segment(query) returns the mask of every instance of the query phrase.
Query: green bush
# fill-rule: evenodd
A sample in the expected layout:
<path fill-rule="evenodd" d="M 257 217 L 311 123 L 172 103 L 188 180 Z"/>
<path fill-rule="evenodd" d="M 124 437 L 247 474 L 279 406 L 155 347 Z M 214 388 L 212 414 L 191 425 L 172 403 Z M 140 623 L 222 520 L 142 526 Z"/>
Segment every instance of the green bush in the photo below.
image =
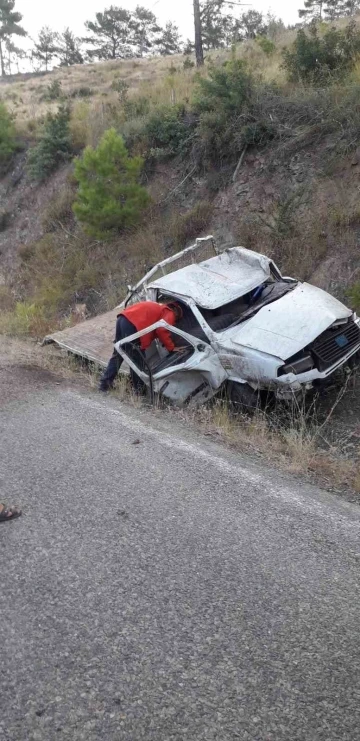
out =
<path fill-rule="evenodd" d="M 48 329 L 44 315 L 43 308 L 35 304 L 28 301 L 17 302 L 14 309 L 2 312 L 0 316 L 0 332 L 12 336 L 26 336 L 30 335 L 39 339 L 43 339 Z"/>
<path fill-rule="evenodd" d="M 80 86 L 82 87 L 76 88 L 71 92 L 70 97 L 73 98 L 86 98 L 90 97 L 94 95 L 94 93 L 93 89 L 87 86 Z"/>
<path fill-rule="evenodd" d="M 119 102 L 122 104 L 126 103 L 128 91 L 130 87 L 128 83 L 124 79 L 118 78 L 113 81 L 111 85 L 111 89 L 117 92 L 119 97 Z"/>
<path fill-rule="evenodd" d="M 0 102 L 0 171 L 4 171 L 10 162 L 12 156 L 17 149 L 15 128 L 12 118 L 4 104 Z"/>
<path fill-rule="evenodd" d="M 311 83 L 323 84 L 342 77 L 354 68 L 360 49 L 360 33 L 356 28 L 355 24 L 351 23 L 343 30 L 334 27 L 329 29 L 321 37 L 315 23 L 309 27 L 308 33 L 303 29 L 299 30 L 295 41 L 291 47 L 283 51 L 283 66 L 287 73 L 288 79 L 293 82 L 301 81 Z"/>
<path fill-rule="evenodd" d="M 40 140 L 36 146 L 30 151 L 28 159 L 28 168 L 30 177 L 39 181 L 46 179 L 57 167 L 71 158 L 72 148 L 69 124 L 70 118 L 70 111 L 68 107 L 62 106 L 56 114 L 49 114 L 44 125 Z"/>
<path fill-rule="evenodd" d="M 191 70 L 195 67 L 195 63 L 188 57 L 187 56 L 183 63 L 183 68 L 186 72 L 186 70 Z"/>
<path fill-rule="evenodd" d="M 270 39 L 266 36 L 258 36 L 255 40 L 257 44 L 267 56 L 271 56 L 275 53 L 276 49 L 276 44 Z"/>
<path fill-rule="evenodd" d="M 47 88 L 41 99 L 44 100 L 51 101 L 56 100 L 61 98 L 63 94 L 61 83 L 59 80 L 53 80 Z"/>
<path fill-rule="evenodd" d="M 199 78 L 197 90 L 195 94 L 194 103 L 195 108 L 200 114 L 204 113 L 217 112 L 225 117 L 231 117 L 240 113 L 247 107 L 253 95 L 254 85 L 253 77 L 249 72 L 245 61 L 234 58 L 219 67 L 211 66 L 209 70 L 209 78 Z"/>
<path fill-rule="evenodd" d="M 135 98 L 130 100 L 125 100 L 124 104 L 124 108 L 126 119 L 129 120 L 140 117 L 144 117 L 148 115 L 150 110 L 150 100 L 145 96 L 139 96 Z"/>
<path fill-rule="evenodd" d="M 271 118 L 262 103 L 267 100 L 269 90 L 266 86 L 256 82 L 244 61 L 234 58 L 220 67 L 210 67 L 209 77 L 199 79 L 194 99 L 194 107 L 199 116 L 197 153 L 204 160 L 209 160 L 218 163 L 236 158 L 245 145 L 265 143 L 276 135 L 275 129 Z"/>
<path fill-rule="evenodd" d="M 149 149 L 158 150 L 162 150 L 163 155 L 170 156 L 185 152 L 186 148 L 186 143 L 189 139 L 191 126 L 187 123 L 183 106 L 162 106 L 157 109 L 151 114 L 146 123 L 144 129 L 144 134 L 146 138 Z"/>
<path fill-rule="evenodd" d="M 84 152 L 82 157 L 75 162 L 75 177 L 79 185 L 76 200 L 73 207 L 76 216 L 83 225 L 85 230 L 89 234 L 99 238 L 109 237 L 115 232 L 134 225 L 138 222 L 144 209 L 149 202 L 149 196 L 145 188 L 138 183 L 143 163 L 142 157 L 129 157 L 122 137 L 113 129 L 109 129 L 103 136 L 97 148 L 87 147 Z"/>

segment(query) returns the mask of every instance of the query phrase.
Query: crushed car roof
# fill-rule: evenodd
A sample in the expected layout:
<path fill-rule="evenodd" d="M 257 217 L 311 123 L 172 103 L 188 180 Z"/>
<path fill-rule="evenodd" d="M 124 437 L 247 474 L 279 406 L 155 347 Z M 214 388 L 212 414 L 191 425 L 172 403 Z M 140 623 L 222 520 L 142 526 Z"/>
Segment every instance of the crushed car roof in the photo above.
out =
<path fill-rule="evenodd" d="M 244 295 L 258 286 L 270 276 L 270 259 L 262 255 L 240 247 L 235 247 L 226 250 L 219 255 L 197 264 L 190 265 L 164 276 L 149 285 L 153 287 L 182 296 L 192 298 L 199 307 L 206 309 L 216 309 Z"/>

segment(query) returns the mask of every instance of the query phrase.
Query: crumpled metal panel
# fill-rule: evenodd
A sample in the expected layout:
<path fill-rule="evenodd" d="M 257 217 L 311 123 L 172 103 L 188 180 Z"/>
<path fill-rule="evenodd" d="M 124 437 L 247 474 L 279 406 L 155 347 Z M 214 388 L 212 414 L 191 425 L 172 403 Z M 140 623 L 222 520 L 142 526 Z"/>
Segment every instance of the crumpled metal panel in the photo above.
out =
<path fill-rule="evenodd" d="M 150 286 L 182 296 L 192 298 L 198 306 L 204 309 L 216 309 L 244 295 L 258 286 L 270 276 L 270 268 L 271 260 L 262 255 L 253 252 L 240 247 L 233 247 L 216 256 L 199 264 L 190 265 L 151 282 Z"/>
<path fill-rule="evenodd" d="M 324 291 L 309 284 L 301 283 L 289 293 L 270 304 L 265 306 L 246 322 L 226 331 L 222 336 L 223 342 L 230 340 L 236 344 L 286 360 L 309 344 L 338 319 L 350 317 L 353 312 L 335 298 Z"/>

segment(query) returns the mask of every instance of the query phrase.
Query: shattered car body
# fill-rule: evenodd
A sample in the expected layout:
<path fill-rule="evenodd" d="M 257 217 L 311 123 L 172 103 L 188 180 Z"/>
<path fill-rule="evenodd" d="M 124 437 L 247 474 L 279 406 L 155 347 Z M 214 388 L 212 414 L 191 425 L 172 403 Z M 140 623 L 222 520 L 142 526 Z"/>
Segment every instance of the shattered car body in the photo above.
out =
<path fill-rule="evenodd" d="M 262 390 L 271 391 L 279 398 L 290 398 L 296 393 L 321 384 L 360 351 L 360 321 L 352 311 L 326 292 L 309 284 L 283 276 L 271 259 L 241 247 L 233 247 L 218 254 L 211 236 L 154 267 L 129 294 L 123 306 L 138 300 L 176 300 L 183 308 L 183 319 L 174 327 L 160 322 L 117 343 L 115 348 L 151 391 L 181 405 L 187 402 L 201 403 L 215 394 L 226 383 L 234 400 L 247 404 Z M 183 349 L 177 353 L 169 353 L 155 340 L 145 355 L 138 350 L 139 337 L 161 326 L 170 331 L 175 344 Z"/>

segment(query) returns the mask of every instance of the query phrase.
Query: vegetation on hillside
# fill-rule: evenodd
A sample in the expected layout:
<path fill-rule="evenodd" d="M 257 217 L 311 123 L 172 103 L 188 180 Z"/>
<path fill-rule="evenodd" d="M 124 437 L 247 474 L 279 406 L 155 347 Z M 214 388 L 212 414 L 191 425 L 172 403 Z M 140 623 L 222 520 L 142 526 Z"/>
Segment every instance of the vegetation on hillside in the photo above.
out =
<path fill-rule="evenodd" d="M 56 114 L 49 113 L 43 125 L 37 145 L 30 150 L 28 160 L 28 168 L 30 176 L 34 179 L 40 181 L 45 179 L 59 166 L 71 158 L 72 146 L 70 136 L 69 122 L 70 120 L 70 109 L 66 106 L 61 106 Z"/>
<path fill-rule="evenodd" d="M 321 36 L 316 25 L 312 24 L 307 31 L 300 29 L 292 47 L 284 50 L 284 64 L 289 80 L 293 82 L 302 81 L 308 83 L 323 84 L 330 83 L 342 78 L 353 69 L 360 52 L 360 33 L 353 22 L 344 29 L 329 27 Z"/>
<path fill-rule="evenodd" d="M 143 163 L 142 157 L 129 157 L 122 137 L 118 135 L 114 129 L 109 129 L 103 136 L 97 148 L 87 147 L 82 156 L 75 163 L 74 175 L 78 185 L 78 191 L 74 206 L 74 212 L 88 234 L 99 238 L 106 237 L 130 227 L 134 227 L 139 221 L 143 211 L 149 202 L 149 197 L 145 188 L 138 183 Z"/>
<path fill-rule="evenodd" d="M 237 162 L 246 153 L 265 152 L 268 163 L 315 141 L 317 150 L 330 136 L 332 162 L 357 148 L 360 134 L 359 31 L 352 25 L 341 24 L 333 29 L 327 24 L 300 30 L 289 37 L 264 36 L 228 50 L 211 54 L 201 74 L 184 64 L 184 57 L 174 57 L 170 67 L 167 60 L 105 63 L 76 69 L 76 77 L 53 72 L 45 87 L 41 79 L 3 87 L 19 133 L 31 142 L 27 173 L 38 181 L 44 180 L 60 166 L 75 159 L 66 182 L 54 196 L 41 217 L 45 236 L 38 242 L 20 248 L 18 278 L 4 290 L 7 308 L 20 303 L 33 306 L 30 325 L 37 328 L 72 320 L 72 307 L 78 302 L 86 303 L 90 313 L 105 309 L 117 302 L 125 286 L 170 250 L 178 249 L 207 228 L 213 214 L 212 201 L 219 189 L 229 184 Z M 315 202 L 304 221 L 303 206 L 313 196 L 300 186 L 293 192 L 285 193 L 274 203 L 272 215 L 243 213 L 235 229 L 244 244 L 262 250 L 264 244 L 286 269 L 307 278 L 326 250 Z M 152 176 L 159 166 L 171 167 L 178 175 L 178 184 L 191 182 L 190 176 L 204 178 L 208 189 L 186 207 L 176 208 L 176 198 L 165 192 L 152 194 Z M 13 146 L 15 133 L 11 118 L 3 105 L 0 111 L 0 144 L 1 140 L 1 111 Z M 329 207 L 324 219 L 334 233 L 341 227 Z M 42 101 L 34 109 L 48 112 L 39 118 L 30 118 L 32 100 Z M 328 156 L 318 164 L 322 171 L 333 166 Z M 10 226 L 6 212 L 0 217 L 3 231 Z M 151 76 L 152 84 L 143 81 L 143 74 Z M 34 314 L 41 316 L 41 323 L 34 321 Z M 146 226 L 141 218 L 146 208 Z"/>
<path fill-rule="evenodd" d="M 17 247 L 15 270 L 4 267 L 5 284 L 0 285 L 0 331 L 42 338 L 51 330 L 72 324 L 87 315 L 113 308 L 125 293 L 127 283 L 132 283 L 157 262 L 214 227 L 229 227 L 237 243 L 270 254 L 287 274 L 311 280 L 315 270 L 330 261 L 346 266 L 341 283 L 330 288 L 360 310 L 358 243 L 360 219 L 356 174 L 360 159 L 360 36 L 357 24 L 346 18 L 333 24 L 318 22 L 285 32 L 284 26 L 277 18 L 247 11 L 236 31 L 227 21 L 226 2 L 203 2 L 203 24 L 206 65 L 196 72 L 190 42 L 185 55 L 172 54 L 181 47 L 176 28 L 157 29 L 156 18 L 136 9 L 137 25 L 131 38 L 128 30 L 136 15 L 105 11 L 88 24 L 89 39 L 85 46 L 67 28 L 61 35 L 44 28 L 32 49 L 35 69 L 62 66 L 45 77 L 37 76 L 3 83 L 0 89 L 0 176 L 7 173 L 0 212 L 1 249 L 7 242 Z M 358 3 L 306 0 L 307 20 L 352 15 Z M 303 418 L 300 435 L 285 431 L 297 457 L 308 444 L 308 424 Z M 16 54 L 7 48 L 4 71 L 9 72 Z M 28 194 L 35 214 L 20 213 Z M 116 46 L 110 45 L 112 24 L 117 24 Z M 42 224 L 34 238 L 31 217 Z M 101 64 L 84 63 L 91 57 L 106 60 Z M 347 190 L 347 175 L 353 173 L 352 189 Z M 17 156 L 19 146 L 30 151 Z M 260 197 L 254 192 L 259 181 Z"/>
<path fill-rule="evenodd" d="M 12 156 L 16 150 L 16 135 L 14 121 L 3 103 L 0 103 L 0 175 L 5 171 L 11 160 Z"/>

